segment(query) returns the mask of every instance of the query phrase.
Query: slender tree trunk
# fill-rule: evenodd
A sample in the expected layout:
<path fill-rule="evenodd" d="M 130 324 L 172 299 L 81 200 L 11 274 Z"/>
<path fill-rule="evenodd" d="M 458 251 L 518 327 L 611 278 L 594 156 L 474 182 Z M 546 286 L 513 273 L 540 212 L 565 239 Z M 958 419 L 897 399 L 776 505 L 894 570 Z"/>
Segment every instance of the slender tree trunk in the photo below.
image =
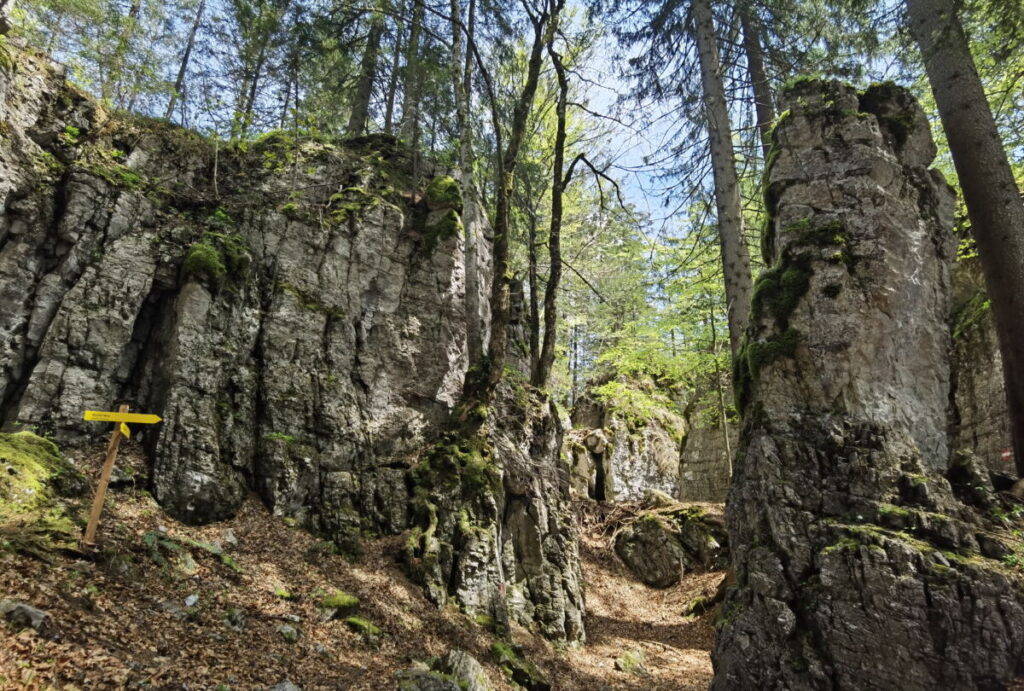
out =
<path fill-rule="evenodd" d="M 766 161 L 770 145 L 770 132 L 775 116 L 774 100 L 772 90 L 766 72 L 761 38 L 762 34 L 759 20 L 749 3 L 744 3 L 739 11 L 744 49 L 746 55 L 748 71 L 754 96 L 755 114 L 761 141 L 763 154 Z"/>
<path fill-rule="evenodd" d="M 733 470 L 731 444 L 729 435 L 725 396 L 723 391 L 722 374 L 717 358 L 718 352 L 717 326 L 713 306 L 709 311 L 712 340 L 712 354 L 715 364 L 714 374 L 715 380 L 715 386 L 717 391 L 720 417 L 720 425 L 727 459 L 729 476 L 731 478 Z"/>
<path fill-rule="evenodd" d="M 402 18 L 407 8 L 407 3 L 403 3 L 400 8 L 395 23 L 395 43 L 389 77 L 389 82 L 386 97 L 384 124 L 384 132 L 392 135 L 394 127 L 394 110 L 399 81 L 402 47 L 404 36 L 404 22 Z"/>
<path fill-rule="evenodd" d="M 132 0 L 125 22 L 119 35 L 109 73 L 101 86 L 101 93 L 104 100 L 112 103 L 116 100 L 120 101 L 124 94 L 120 93 L 115 94 L 115 90 L 119 84 L 123 67 L 124 59 L 131 46 L 131 40 L 135 30 L 141 10 L 142 0 Z"/>
<path fill-rule="evenodd" d="M 528 283 L 530 292 L 529 315 L 529 340 L 531 375 L 538 370 L 540 359 L 540 307 L 539 307 L 537 222 L 538 220 L 535 206 L 530 203 L 532 196 L 532 191 L 528 186 L 526 191 L 529 218 L 528 235 Z"/>
<path fill-rule="evenodd" d="M 751 275 L 749 251 L 744 237 L 739 184 L 736 170 L 731 128 L 725 96 L 714 24 L 709 0 L 692 0 L 694 34 L 698 48 L 714 181 L 719 235 L 727 301 L 731 351 L 736 355 L 749 318 L 749 305 L 751 294 Z"/>
<path fill-rule="evenodd" d="M 165 115 L 165 118 L 169 120 L 172 116 L 176 101 L 182 93 L 184 82 L 198 30 L 201 24 L 206 0 L 200 0 L 193 23 L 192 23 L 175 82 L 169 101 Z"/>
<path fill-rule="evenodd" d="M 910 30 L 921 49 L 930 83 L 947 138 L 976 241 L 999 338 L 1017 473 L 1024 477 L 1024 206 L 979 77 L 953 0 L 907 0 Z"/>
<path fill-rule="evenodd" d="M 574 406 L 577 399 L 578 393 L 579 361 L 579 325 L 573 325 L 571 331 L 571 356 L 570 360 L 571 366 L 571 403 L 570 407 Z"/>
<path fill-rule="evenodd" d="M 240 130 L 240 136 L 244 138 L 247 134 L 252 123 L 255 104 L 258 94 L 258 88 L 264 65 L 266 52 L 266 43 L 261 47 L 253 71 L 244 99 L 244 105 L 241 112 L 242 116 Z"/>
<path fill-rule="evenodd" d="M 507 278 L 510 216 L 510 202 L 513 186 L 513 177 L 538 83 L 543 51 L 548 33 L 564 5 L 564 0 L 556 0 L 551 5 L 551 12 L 543 12 L 533 20 L 534 35 L 527 66 L 526 80 L 514 106 L 512 124 L 509 134 L 509 140 L 498 163 L 496 176 L 493 263 L 493 274 L 491 288 L 492 322 L 488 350 L 488 365 L 481 398 L 488 399 L 502 377 L 507 345 L 507 329 L 510 308 Z"/>
<path fill-rule="evenodd" d="M 566 182 L 563 171 L 566 139 L 566 114 L 568 94 L 568 83 L 561 55 L 555 51 L 553 37 L 546 46 L 555 71 L 558 84 L 558 99 L 556 105 L 556 133 L 553 152 L 551 212 L 548 242 L 550 266 L 544 299 L 544 334 L 538 366 L 533 374 L 533 384 L 539 388 L 546 387 L 553 366 L 558 328 L 557 303 L 557 293 L 560 283 L 562 268 L 560 241 L 563 211 L 563 193 Z"/>
<path fill-rule="evenodd" d="M 382 2 L 380 10 L 372 12 L 366 46 L 361 60 L 359 76 L 356 83 L 355 95 L 346 133 L 350 136 L 360 136 L 366 129 L 374 82 L 376 81 L 380 43 L 384 28 L 384 14 L 387 8 L 386 2 Z"/>
<path fill-rule="evenodd" d="M 464 260 L 466 269 L 467 350 L 470 363 L 474 363 L 481 357 L 483 350 L 482 319 L 480 299 L 479 259 L 480 227 L 481 212 L 478 205 L 474 175 L 475 162 L 470 117 L 470 102 L 473 62 L 467 58 L 470 50 L 463 51 L 463 45 L 471 45 L 474 40 L 475 15 L 475 0 L 469 2 L 466 24 L 461 23 L 462 9 L 460 0 L 450 0 L 452 23 L 452 75 L 456 104 L 456 110 L 459 145 L 459 170 L 460 182 L 463 193 L 463 224 L 466 235 Z"/>
<path fill-rule="evenodd" d="M 400 131 L 401 138 L 415 146 L 418 142 L 419 116 L 418 112 L 421 82 L 420 72 L 419 46 L 424 16 L 424 0 L 413 0 L 413 13 L 406 52 L 406 63 L 404 77 L 404 86 L 402 116 Z"/>

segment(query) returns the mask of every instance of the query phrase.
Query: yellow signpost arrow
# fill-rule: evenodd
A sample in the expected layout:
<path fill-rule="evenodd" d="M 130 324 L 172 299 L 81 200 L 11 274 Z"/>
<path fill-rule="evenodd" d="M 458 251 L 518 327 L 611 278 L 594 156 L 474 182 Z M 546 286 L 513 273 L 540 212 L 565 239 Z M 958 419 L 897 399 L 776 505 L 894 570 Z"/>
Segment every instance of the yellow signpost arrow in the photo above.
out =
<path fill-rule="evenodd" d="M 88 421 L 117 422 L 143 424 L 152 424 L 161 422 L 162 418 L 153 414 L 137 414 L 120 411 L 116 412 L 104 411 L 90 411 L 84 412 L 83 419 Z M 127 406 L 122 406 L 122 410 L 127 410 Z"/>
<path fill-rule="evenodd" d="M 107 448 L 105 460 L 101 472 L 88 524 L 83 539 L 83 544 L 88 547 L 93 547 L 95 543 L 95 537 L 105 498 L 105 494 L 116 458 L 121 438 L 130 438 L 130 430 L 126 423 L 153 424 L 161 421 L 160 416 L 149 414 L 133 414 L 128 412 L 129 407 L 122 404 L 117 412 L 101 411 L 85 411 L 83 419 L 90 421 L 115 422 L 114 430 Z"/>

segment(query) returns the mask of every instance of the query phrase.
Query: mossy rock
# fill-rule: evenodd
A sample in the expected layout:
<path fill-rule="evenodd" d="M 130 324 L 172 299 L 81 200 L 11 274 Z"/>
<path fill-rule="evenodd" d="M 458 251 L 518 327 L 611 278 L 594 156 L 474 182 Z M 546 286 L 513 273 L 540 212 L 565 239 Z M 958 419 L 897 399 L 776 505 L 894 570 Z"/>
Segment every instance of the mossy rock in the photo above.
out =
<path fill-rule="evenodd" d="M 385 633 L 381 629 L 367 619 L 357 616 L 348 616 L 344 621 L 348 628 L 362 637 L 364 641 L 370 644 L 378 644 Z"/>
<path fill-rule="evenodd" d="M 62 498 L 79 497 L 88 488 L 85 479 L 60 453 L 55 444 L 30 432 L 20 432 L 12 434 L 0 434 L 0 550 L 9 549 L 44 558 L 54 549 L 73 549 L 78 537 L 77 515 Z"/>
<path fill-rule="evenodd" d="M 286 643 L 291 644 L 297 643 L 301 635 L 298 629 L 290 625 L 285 624 L 277 627 L 277 632 Z"/>
<path fill-rule="evenodd" d="M 430 255 L 443 243 L 451 238 L 462 234 L 464 227 L 459 213 L 454 209 L 430 211 L 422 217 L 422 226 L 420 230 L 422 234 L 422 246 L 426 255 Z"/>
<path fill-rule="evenodd" d="M 794 356 L 801 337 L 800 332 L 791 327 L 783 332 L 759 341 L 751 341 L 745 336 L 733 364 L 734 399 L 740 412 L 744 414 L 753 394 L 753 387 L 763 369 L 778 360 Z"/>
<path fill-rule="evenodd" d="M 219 288 L 223 283 L 227 273 L 227 269 L 217 248 L 208 242 L 199 241 L 192 246 L 182 266 L 182 273 L 184 278 L 195 278 L 204 282 L 211 287 Z"/>
<path fill-rule="evenodd" d="M 645 666 L 642 652 L 638 651 L 625 651 L 623 655 L 615 660 L 615 668 L 622 672 L 636 676 L 648 676 L 649 672 Z"/>
<path fill-rule="evenodd" d="M 372 194 L 366 190 L 358 187 L 348 187 L 332 195 L 329 199 L 330 216 L 332 223 L 339 225 L 347 222 L 351 218 L 361 217 L 366 211 L 379 205 L 384 201 L 381 197 Z"/>
<path fill-rule="evenodd" d="M 531 691 L 549 691 L 552 687 L 551 683 L 543 673 L 532 663 L 524 659 L 519 651 L 512 646 L 502 641 L 496 641 L 492 647 L 492 652 L 495 656 L 499 667 L 518 685 Z"/>
<path fill-rule="evenodd" d="M 482 493 L 493 495 L 499 493 L 501 488 L 501 477 L 492 459 L 492 451 L 489 444 L 483 439 L 462 439 L 450 436 L 430 449 L 413 470 L 414 485 L 428 490 L 459 485 L 465 496 L 473 496 Z"/>
<path fill-rule="evenodd" d="M 218 230 L 207 230 L 198 241 L 191 246 L 182 265 L 181 273 L 184 281 L 193 278 L 203 283 L 212 290 L 218 291 L 229 284 L 237 284 L 243 281 L 248 275 L 251 259 L 246 243 L 239 235 Z M 222 209 L 218 209 L 206 220 L 211 228 L 224 228 L 226 215 Z"/>
<path fill-rule="evenodd" d="M 360 603 L 359 598 L 343 591 L 335 591 L 321 599 L 320 608 L 326 611 L 330 611 L 332 618 L 340 618 L 352 615 L 358 610 Z"/>
<path fill-rule="evenodd" d="M 463 200 L 460 187 L 456 180 L 450 176 L 438 176 L 431 181 L 424 192 L 424 199 L 430 210 L 453 209 L 457 214 L 461 214 L 463 209 Z"/>

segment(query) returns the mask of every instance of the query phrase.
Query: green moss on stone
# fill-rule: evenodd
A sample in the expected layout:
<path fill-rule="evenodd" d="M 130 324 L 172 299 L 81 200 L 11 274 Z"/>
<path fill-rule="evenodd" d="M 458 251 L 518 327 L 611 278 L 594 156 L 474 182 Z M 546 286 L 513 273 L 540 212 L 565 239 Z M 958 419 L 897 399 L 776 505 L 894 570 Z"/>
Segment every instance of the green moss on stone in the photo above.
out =
<path fill-rule="evenodd" d="M 360 216 L 370 209 L 381 204 L 383 199 L 361 188 L 355 187 L 349 187 L 333 195 L 329 199 L 330 216 L 334 224 L 342 224 L 353 218 Z"/>
<path fill-rule="evenodd" d="M 200 240 L 192 246 L 182 266 L 182 274 L 184 278 L 196 278 L 204 281 L 210 286 L 218 289 L 222 286 L 227 273 L 222 257 L 218 249 L 214 245 Z"/>
<path fill-rule="evenodd" d="M 545 691 L 551 688 L 551 684 L 543 673 L 532 663 L 524 659 L 511 645 L 499 640 L 492 645 L 492 651 L 500 668 L 518 685 L 532 691 Z"/>
<path fill-rule="evenodd" d="M 357 616 L 348 616 L 344 621 L 348 628 L 361 636 L 368 643 L 377 643 L 383 635 L 383 631 L 377 626 L 365 618 Z"/>
<path fill-rule="evenodd" d="M 44 558 L 52 550 L 72 547 L 77 539 L 79 529 L 76 524 L 76 516 L 60 498 L 80 494 L 85 488 L 85 480 L 78 471 L 65 460 L 53 443 L 30 432 L 19 432 L 12 434 L 0 434 L 0 550 L 18 551 Z"/>
<path fill-rule="evenodd" d="M 445 208 L 453 210 L 460 215 L 463 209 L 463 201 L 460 187 L 456 180 L 450 176 L 438 176 L 431 181 L 424 192 L 424 199 L 430 209 L 441 209 Z"/>
<path fill-rule="evenodd" d="M 465 496 L 472 496 L 480 492 L 495 494 L 500 490 L 500 477 L 490 457 L 491 449 L 483 439 L 450 439 L 432 447 L 413 470 L 413 478 L 416 486 L 428 489 L 450 486 L 458 482 Z"/>
<path fill-rule="evenodd" d="M 753 385 L 763 368 L 780 359 L 793 356 L 800 341 L 800 332 L 789 327 L 786 331 L 761 341 L 751 341 L 745 336 L 740 348 L 733 362 L 733 375 L 734 395 L 738 410 L 743 414 L 749 404 L 753 390 Z"/>
<path fill-rule="evenodd" d="M 331 593 L 323 598 L 320 602 L 320 608 L 335 610 L 337 616 L 342 616 L 351 615 L 358 610 L 360 603 L 358 597 L 339 590 Z"/>
<path fill-rule="evenodd" d="M 446 240 L 463 232 L 463 225 L 458 212 L 454 209 L 451 209 L 435 222 L 425 225 L 423 231 L 423 244 L 427 254 L 432 254 L 435 249 Z"/>
<path fill-rule="evenodd" d="M 788 325 L 788 319 L 808 290 L 812 273 L 806 260 L 798 260 L 786 266 L 778 266 L 762 272 L 754 286 L 751 307 L 751 314 L 754 321 L 760 320 L 766 314 L 771 314 L 780 328 L 785 329 Z"/>
<path fill-rule="evenodd" d="M 247 277 L 251 260 L 246 243 L 239 235 L 228 232 L 221 232 L 231 220 L 222 208 L 217 208 L 207 219 L 208 229 L 197 242 L 192 245 L 182 265 L 182 279 L 186 280 L 193 277 L 203 282 L 210 288 L 218 291 L 226 285 L 239 283 Z"/>
<path fill-rule="evenodd" d="M 795 329 L 789 328 L 785 332 L 763 341 L 752 342 L 748 345 L 747 352 L 748 365 L 752 377 L 756 379 L 764 367 L 780 359 L 793 356 L 800 339 L 800 333 Z"/>

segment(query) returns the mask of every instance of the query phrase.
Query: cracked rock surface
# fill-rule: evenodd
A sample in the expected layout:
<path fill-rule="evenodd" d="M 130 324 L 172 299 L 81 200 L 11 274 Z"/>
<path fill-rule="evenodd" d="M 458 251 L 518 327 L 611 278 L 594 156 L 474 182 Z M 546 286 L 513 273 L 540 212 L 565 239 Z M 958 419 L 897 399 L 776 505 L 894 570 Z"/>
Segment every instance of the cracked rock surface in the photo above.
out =
<path fill-rule="evenodd" d="M 467 324 L 477 323 L 486 336 L 489 313 L 467 314 L 465 250 L 457 194 L 429 204 L 413 195 L 411 154 L 385 135 L 340 141 L 275 132 L 243 145 L 218 144 L 163 122 L 109 114 L 75 89 L 44 59 L 19 53 L 16 71 L 0 71 L 0 210 L 0 412 L 6 425 L 30 425 L 67 446 L 97 440 L 109 433 L 107 426 L 82 421 L 82 411 L 129 403 L 133 411 L 159 414 L 163 424 L 133 430 L 150 455 L 152 492 L 170 514 L 199 524 L 232 516 L 250 491 L 272 509 L 352 551 L 365 534 L 399 533 L 412 525 L 413 473 L 422 452 L 437 443 L 461 394 L 468 367 Z M 496 530 L 494 522 L 507 524 L 500 546 L 517 615 L 560 637 L 581 637 L 579 568 L 564 510 L 567 490 L 559 475 L 560 430 L 544 401 L 539 411 L 522 407 L 514 412 L 539 416 L 538 439 L 512 427 L 494 443 L 510 447 L 503 466 L 507 487 L 491 495 L 504 512 L 478 517 L 481 530 Z M 463 605 L 484 600 L 506 585 L 493 580 L 479 587 L 468 571 L 453 593 Z M 482 248 L 477 262 L 488 286 L 489 259 Z M 422 186 L 430 180 L 429 164 L 421 164 Z"/>
<path fill-rule="evenodd" d="M 714 689 L 994 689 L 1024 669 L 1024 584 L 1021 572 L 1003 559 L 1013 525 L 974 459 L 950 454 L 947 429 L 950 383 L 950 274 L 953 196 L 940 174 L 927 168 L 936 152 L 924 114 L 906 90 L 883 84 L 862 93 L 840 83 L 805 80 L 783 94 L 787 110 L 776 130 L 766 191 L 771 227 L 764 250 L 769 268 L 755 284 L 751 323 L 735 377 L 745 420 L 726 511 L 737 583 L 723 604 L 714 656 Z"/>

